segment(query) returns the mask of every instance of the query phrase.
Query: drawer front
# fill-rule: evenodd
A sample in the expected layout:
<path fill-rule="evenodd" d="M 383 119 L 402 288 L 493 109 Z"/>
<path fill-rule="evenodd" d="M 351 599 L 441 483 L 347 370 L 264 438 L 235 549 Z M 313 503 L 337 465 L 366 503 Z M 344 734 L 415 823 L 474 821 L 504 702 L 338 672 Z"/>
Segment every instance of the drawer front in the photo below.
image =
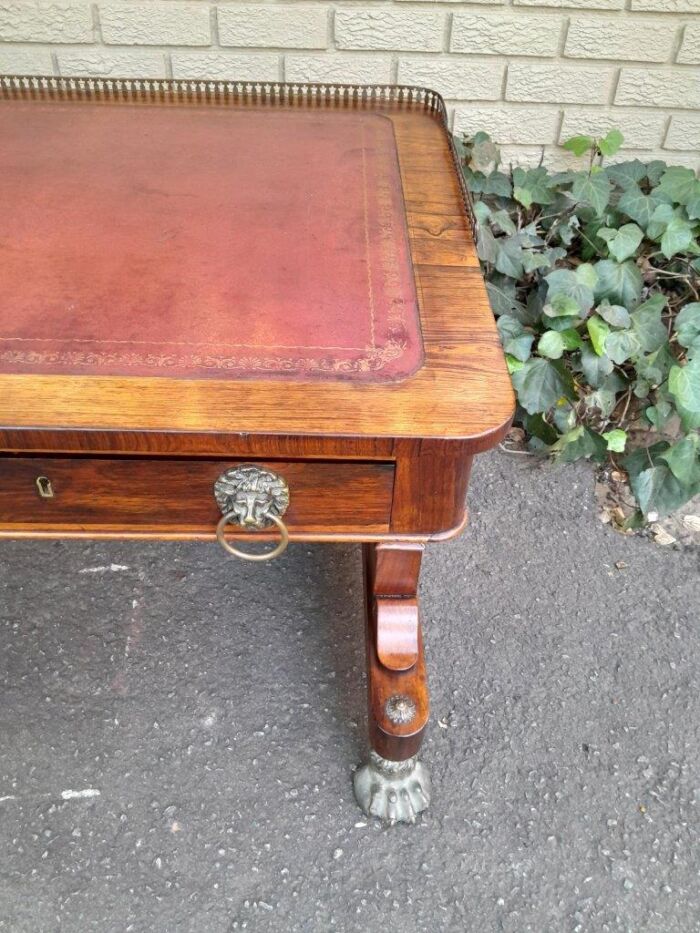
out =
<path fill-rule="evenodd" d="M 0 457 L 0 533 L 109 533 L 213 535 L 221 514 L 214 497 L 213 486 L 220 474 L 244 461 L 279 473 L 289 486 L 290 502 L 283 518 L 291 533 L 332 534 L 382 533 L 388 531 L 395 469 L 391 463 L 374 462 L 189 460 L 13 457 Z"/>

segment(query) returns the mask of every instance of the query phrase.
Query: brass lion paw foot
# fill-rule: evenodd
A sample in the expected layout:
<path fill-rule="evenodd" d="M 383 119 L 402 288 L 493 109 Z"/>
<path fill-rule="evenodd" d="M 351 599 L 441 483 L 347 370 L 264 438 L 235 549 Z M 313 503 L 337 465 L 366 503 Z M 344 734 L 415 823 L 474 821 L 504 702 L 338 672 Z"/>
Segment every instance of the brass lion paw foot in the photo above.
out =
<path fill-rule="evenodd" d="M 414 823 L 417 815 L 429 806 L 431 789 L 429 771 L 425 765 L 413 758 L 398 762 L 387 760 L 371 750 L 369 762 L 357 770 L 354 777 L 354 789 L 356 800 L 363 811 L 369 816 L 374 816 L 391 825 L 398 822 Z"/>

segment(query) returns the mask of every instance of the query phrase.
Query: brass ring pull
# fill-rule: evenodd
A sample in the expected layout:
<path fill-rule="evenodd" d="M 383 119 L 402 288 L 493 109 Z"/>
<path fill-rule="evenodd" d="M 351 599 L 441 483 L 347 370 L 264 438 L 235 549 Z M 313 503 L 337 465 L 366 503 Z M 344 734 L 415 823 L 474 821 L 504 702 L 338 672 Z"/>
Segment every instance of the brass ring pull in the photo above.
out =
<path fill-rule="evenodd" d="M 214 495 L 222 515 L 216 529 L 216 536 L 219 543 L 228 553 L 247 561 L 262 562 L 274 559 L 285 551 L 289 542 L 288 530 L 281 517 L 289 505 L 289 489 L 282 476 L 264 467 L 249 463 L 245 463 L 228 469 L 218 477 L 214 485 Z M 225 528 L 230 523 L 235 523 L 247 531 L 253 531 L 276 525 L 280 533 L 280 540 L 272 550 L 261 553 L 253 553 L 241 550 L 225 539 Z"/>
<path fill-rule="evenodd" d="M 238 520 L 237 512 L 228 512 L 221 516 L 221 520 L 216 527 L 216 539 L 224 550 L 243 560 L 253 560 L 258 561 L 271 560 L 286 551 L 289 543 L 289 533 L 283 521 L 271 512 L 266 516 L 280 529 L 280 539 L 276 547 L 262 554 L 252 554 L 248 551 L 242 551 L 226 540 L 224 533 L 229 522 Z"/>
<path fill-rule="evenodd" d="M 226 551 L 235 556 L 248 561 L 261 562 L 272 560 L 282 554 L 287 548 L 289 541 L 288 529 L 280 517 L 271 512 L 265 516 L 278 527 L 281 537 L 277 545 L 270 551 L 262 553 L 252 553 L 241 550 L 225 539 L 225 528 L 230 521 L 238 521 L 238 516 L 235 510 L 224 514 L 217 525 L 216 532 L 217 540 Z"/>

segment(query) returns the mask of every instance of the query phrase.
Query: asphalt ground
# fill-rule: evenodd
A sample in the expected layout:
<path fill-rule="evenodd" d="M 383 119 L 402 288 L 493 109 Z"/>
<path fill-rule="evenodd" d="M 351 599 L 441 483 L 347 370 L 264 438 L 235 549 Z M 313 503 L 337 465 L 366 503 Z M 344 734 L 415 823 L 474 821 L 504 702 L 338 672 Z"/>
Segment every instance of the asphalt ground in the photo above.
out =
<path fill-rule="evenodd" d="M 461 539 L 428 548 L 421 587 L 433 713 L 422 757 L 432 767 L 434 803 L 416 825 L 384 828 L 363 816 L 353 800 L 350 774 L 366 753 L 361 554 L 355 546 L 296 545 L 269 566 L 232 561 L 210 544 L 3 541 L 0 545 L 0 736 L 0 930 L 15 933 L 301 931 L 525 933 L 689 933 L 700 930 L 700 851 L 696 802 L 700 776 L 699 654 L 700 578 L 697 549 L 665 549 L 639 538 L 623 538 L 597 521 L 591 473 L 585 465 L 556 469 L 498 453 L 478 459 L 470 494 L 471 525 Z"/>

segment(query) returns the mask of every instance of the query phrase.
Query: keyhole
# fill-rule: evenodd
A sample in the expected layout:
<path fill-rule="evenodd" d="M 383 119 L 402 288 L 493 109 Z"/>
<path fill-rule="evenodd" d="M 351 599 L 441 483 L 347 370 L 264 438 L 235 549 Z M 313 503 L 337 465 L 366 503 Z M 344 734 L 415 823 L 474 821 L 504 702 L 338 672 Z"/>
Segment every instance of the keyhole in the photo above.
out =
<path fill-rule="evenodd" d="M 47 476 L 40 476 L 36 478 L 36 484 L 39 494 L 43 498 L 50 498 L 54 497 L 54 493 L 51 482 Z"/>

